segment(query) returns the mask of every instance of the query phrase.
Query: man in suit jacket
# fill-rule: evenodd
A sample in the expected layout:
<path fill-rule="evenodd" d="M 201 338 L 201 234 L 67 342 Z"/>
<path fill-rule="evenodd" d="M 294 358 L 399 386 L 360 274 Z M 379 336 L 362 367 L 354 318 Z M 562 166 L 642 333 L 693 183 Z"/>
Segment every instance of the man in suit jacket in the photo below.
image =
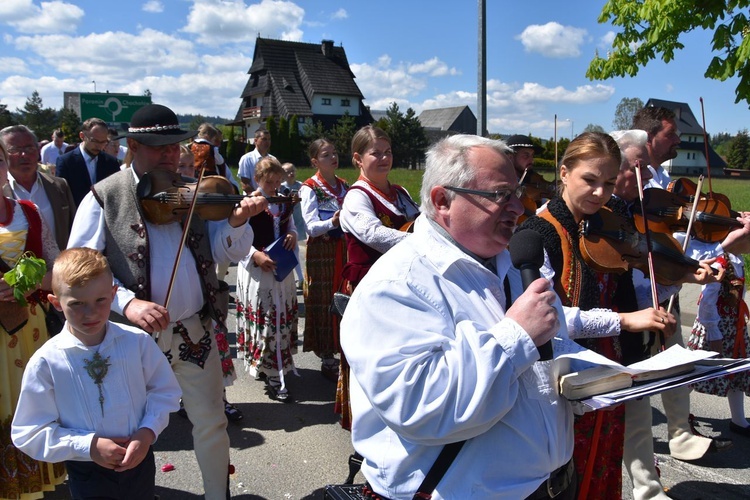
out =
<path fill-rule="evenodd" d="M 98 118 L 90 118 L 84 122 L 79 136 L 82 142 L 78 147 L 58 157 L 56 165 L 56 176 L 66 179 L 73 194 L 76 207 L 89 191 L 91 186 L 97 182 L 120 170 L 119 160 L 103 151 L 109 143 L 107 123 Z"/>
<path fill-rule="evenodd" d="M 66 248 L 76 208 L 73 196 L 67 182 L 63 179 L 51 176 L 38 171 L 39 151 L 36 137 L 32 131 L 23 125 L 18 125 L 0 129 L 0 139 L 6 147 L 15 153 L 8 155 L 8 183 L 3 188 L 5 195 L 13 198 L 29 200 L 36 204 L 43 219 L 55 236 L 56 243 L 61 250 Z"/>

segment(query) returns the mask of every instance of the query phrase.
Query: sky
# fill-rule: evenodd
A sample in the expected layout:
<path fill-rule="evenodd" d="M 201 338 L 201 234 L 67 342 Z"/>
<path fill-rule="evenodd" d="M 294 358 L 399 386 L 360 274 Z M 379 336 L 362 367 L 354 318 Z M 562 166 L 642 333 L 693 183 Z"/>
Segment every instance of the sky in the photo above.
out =
<path fill-rule="evenodd" d="M 402 111 L 469 105 L 477 114 L 478 1 L 432 0 L 329 1 L 237 0 L 93 0 L 77 1 L 1 0 L 0 5 L 0 102 L 12 110 L 21 108 L 35 89 L 46 107 L 62 108 L 63 92 L 113 92 L 140 95 L 150 89 L 153 101 L 170 107 L 178 113 L 235 118 L 252 61 L 256 36 L 318 44 L 326 38 L 343 47 L 366 103 L 372 110 L 384 110 L 395 101 Z M 700 97 L 704 99 L 706 127 L 709 133 L 734 133 L 750 126 L 748 104 L 734 104 L 737 80 L 713 81 L 703 76 L 712 57 L 709 32 L 692 32 L 681 36 L 685 47 L 672 62 L 653 61 L 635 77 L 590 82 L 584 74 L 596 51 L 605 55 L 614 35 L 614 27 L 597 22 L 604 0 L 529 0 L 522 2 L 487 0 L 487 129 L 495 134 L 528 133 L 544 138 L 572 136 L 592 123 L 611 131 L 616 107 L 623 98 L 655 98 L 688 103 L 701 122 Z"/>

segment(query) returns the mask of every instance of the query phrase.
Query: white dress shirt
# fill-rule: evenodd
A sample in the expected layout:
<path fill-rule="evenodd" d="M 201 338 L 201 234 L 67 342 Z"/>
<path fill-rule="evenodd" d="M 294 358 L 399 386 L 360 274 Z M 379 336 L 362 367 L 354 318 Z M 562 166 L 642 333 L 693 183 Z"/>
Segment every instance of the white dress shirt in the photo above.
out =
<path fill-rule="evenodd" d="M 47 164 L 56 165 L 57 158 L 63 154 L 69 145 L 65 141 L 59 149 L 54 143 L 55 142 L 51 142 L 42 147 L 41 152 L 41 159 L 42 163 Z"/>
<path fill-rule="evenodd" d="M 156 225 L 144 220 L 149 240 L 150 250 L 151 301 L 160 304 L 164 304 L 171 274 L 182 234 L 182 225 L 176 222 L 162 225 Z M 204 299 L 194 257 L 187 247 L 182 253 L 168 309 L 171 322 L 187 318 L 199 311 L 204 306 Z M 250 224 L 243 224 L 235 229 L 225 220 L 208 222 L 208 230 L 214 262 L 220 264 L 240 261 L 249 253 L 253 239 L 253 232 Z M 77 211 L 67 248 L 86 247 L 104 251 L 106 242 L 104 212 L 91 191 L 82 200 Z M 128 303 L 136 296 L 133 292 L 120 285 L 111 309 L 120 315 Z M 135 168 L 131 168 L 133 175 L 136 175 Z"/>
<path fill-rule="evenodd" d="M 354 292 L 341 325 L 341 344 L 351 368 L 352 439 L 355 449 L 365 457 L 361 470 L 376 492 L 393 499 L 410 499 L 446 443 L 468 440 L 434 492 L 432 498 L 525 498 L 539 487 L 549 474 L 569 461 L 573 451 L 573 417 L 570 404 L 558 395 L 550 361 L 540 362 L 538 351 L 530 337 L 515 321 L 505 317 L 504 277 L 511 267 L 507 250 L 495 258 L 498 274 L 494 274 L 441 235 L 424 217 L 417 218 L 413 235 L 398 244 L 376 262 Z M 563 325 L 558 335 L 567 338 Z"/>
<path fill-rule="evenodd" d="M 405 238 L 410 234 L 397 228 L 387 228 L 377 216 L 371 201 L 367 194 L 357 189 L 350 189 L 346 195 L 340 215 L 340 223 L 344 232 L 350 234 L 363 243 L 382 253 L 386 252 L 397 243 Z M 399 192 L 395 203 L 385 199 L 380 194 L 376 192 L 365 181 L 357 181 L 352 186 L 362 187 L 374 196 L 390 210 L 394 213 L 406 216 L 408 220 L 412 220 L 418 215 L 419 211 L 413 203 L 404 199 L 403 195 Z"/>
<path fill-rule="evenodd" d="M 331 193 L 331 198 L 321 206 L 318 201 L 315 191 L 303 183 L 299 190 L 301 212 L 303 217 L 307 234 L 312 237 L 316 237 L 321 236 L 336 228 L 333 223 L 332 217 L 335 212 L 341 209 L 335 196 Z M 321 219 L 321 210 L 326 218 Z"/>
<path fill-rule="evenodd" d="M 34 183 L 30 191 L 27 191 L 8 171 L 8 183 L 16 199 L 29 200 L 37 206 L 42 217 L 49 228 L 52 234 L 56 234 L 55 231 L 56 225 L 55 223 L 54 210 L 45 191 L 38 174 Z"/>
<path fill-rule="evenodd" d="M 130 436 L 140 428 L 150 428 L 157 437 L 169 423 L 169 414 L 179 408 L 180 388 L 167 359 L 150 336 L 136 328 L 109 322 L 104 340 L 97 346 L 87 346 L 69 332 L 67 323 L 61 333 L 47 341 L 31 358 L 24 372 L 21 391 L 11 431 L 12 440 L 19 449 L 36 460 L 58 463 L 66 460 L 91 461 L 90 448 L 94 435 L 110 438 Z M 99 388 L 86 371 L 85 360 L 90 361 L 97 351 L 110 365 L 101 385 L 103 400 L 101 404 Z"/>
<path fill-rule="evenodd" d="M 82 155 L 86 165 L 89 175 L 90 181 L 92 185 L 97 182 L 96 175 L 96 171 L 97 157 L 93 157 L 87 153 L 84 147 L 82 142 L 79 146 L 79 149 Z"/>
<path fill-rule="evenodd" d="M 256 148 L 254 150 L 244 155 L 240 158 L 238 172 L 239 179 L 245 178 L 249 179 L 254 190 L 258 187 L 255 177 L 255 167 L 258 161 L 263 158 Z M 267 157 L 275 158 L 273 155 L 267 154 Z"/>
<path fill-rule="evenodd" d="M 643 188 L 655 188 L 666 189 L 671 181 L 670 174 L 660 165 L 656 167 L 649 165 L 648 168 L 653 176 Z"/>

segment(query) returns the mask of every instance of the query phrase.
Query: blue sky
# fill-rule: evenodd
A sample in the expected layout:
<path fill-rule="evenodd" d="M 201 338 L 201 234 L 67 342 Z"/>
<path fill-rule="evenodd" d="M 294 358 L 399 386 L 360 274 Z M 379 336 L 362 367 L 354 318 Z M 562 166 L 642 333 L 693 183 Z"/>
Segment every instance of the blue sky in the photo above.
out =
<path fill-rule="evenodd" d="M 168 105 L 178 112 L 233 118 L 239 106 L 257 36 L 315 43 L 327 38 L 344 47 L 357 82 L 371 108 L 384 109 L 393 101 L 403 110 L 468 105 L 477 113 L 477 1 L 432 0 L 371 1 L 189 0 L 69 1 L 1 0 L 0 11 L 0 101 L 14 111 L 36 89 L 48 107 L 60 108 L 64 91 L 91 92 L 95 90 L 141 94 L 149 88 L 155 102 Z M 611 130 L 616 106 L 623 97 L 658 98 L 688 103 L 700 121 L 700 96 L 704 99 L 708 132 L 736 132 L 750 125 L 750 112 L 746 103 L 734 104 L 735 81 L 718 82 L 702 77 L 711 58 L 709 32 L 692 32 L 680 39 L 686 46 L 669 65 L 656 60 L 634 78 L 589 81 L 584 74 L 596 50 L 604 55 L 611 42 L 613 27 L 596 23 L 604 1 L 578 0 L 536 0 L 517 2 L 487 1 L 488 130 L 498 133 L 529 133 L 546 138 L 553 136 L 555 114 L 559 137 L 568 137 L 592 123 Z"/>

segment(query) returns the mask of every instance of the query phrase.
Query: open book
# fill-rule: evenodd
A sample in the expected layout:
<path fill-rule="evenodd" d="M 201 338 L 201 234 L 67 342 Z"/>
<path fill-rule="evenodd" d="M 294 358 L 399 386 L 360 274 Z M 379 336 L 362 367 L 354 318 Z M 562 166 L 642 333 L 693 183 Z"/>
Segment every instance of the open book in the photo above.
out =
<path fill-rule="evenodd" d="M 694 371 L 696 364 L 708 358 L 715 357 L 718 353 L 707 351 L 694 351 L 685 349 L 679 346 L 674 346 L 649 359 L 626 366 L 621 365 L 610 360 L 603 362 L 588 352 L 585 357 L 575 353 L 564 354 L 558 357 L 565 366 L 560 369 L 560 393 L 569 400 L 580 400 L 601 394 L 628 388 L 636 384 L 677 376 Z"/>

